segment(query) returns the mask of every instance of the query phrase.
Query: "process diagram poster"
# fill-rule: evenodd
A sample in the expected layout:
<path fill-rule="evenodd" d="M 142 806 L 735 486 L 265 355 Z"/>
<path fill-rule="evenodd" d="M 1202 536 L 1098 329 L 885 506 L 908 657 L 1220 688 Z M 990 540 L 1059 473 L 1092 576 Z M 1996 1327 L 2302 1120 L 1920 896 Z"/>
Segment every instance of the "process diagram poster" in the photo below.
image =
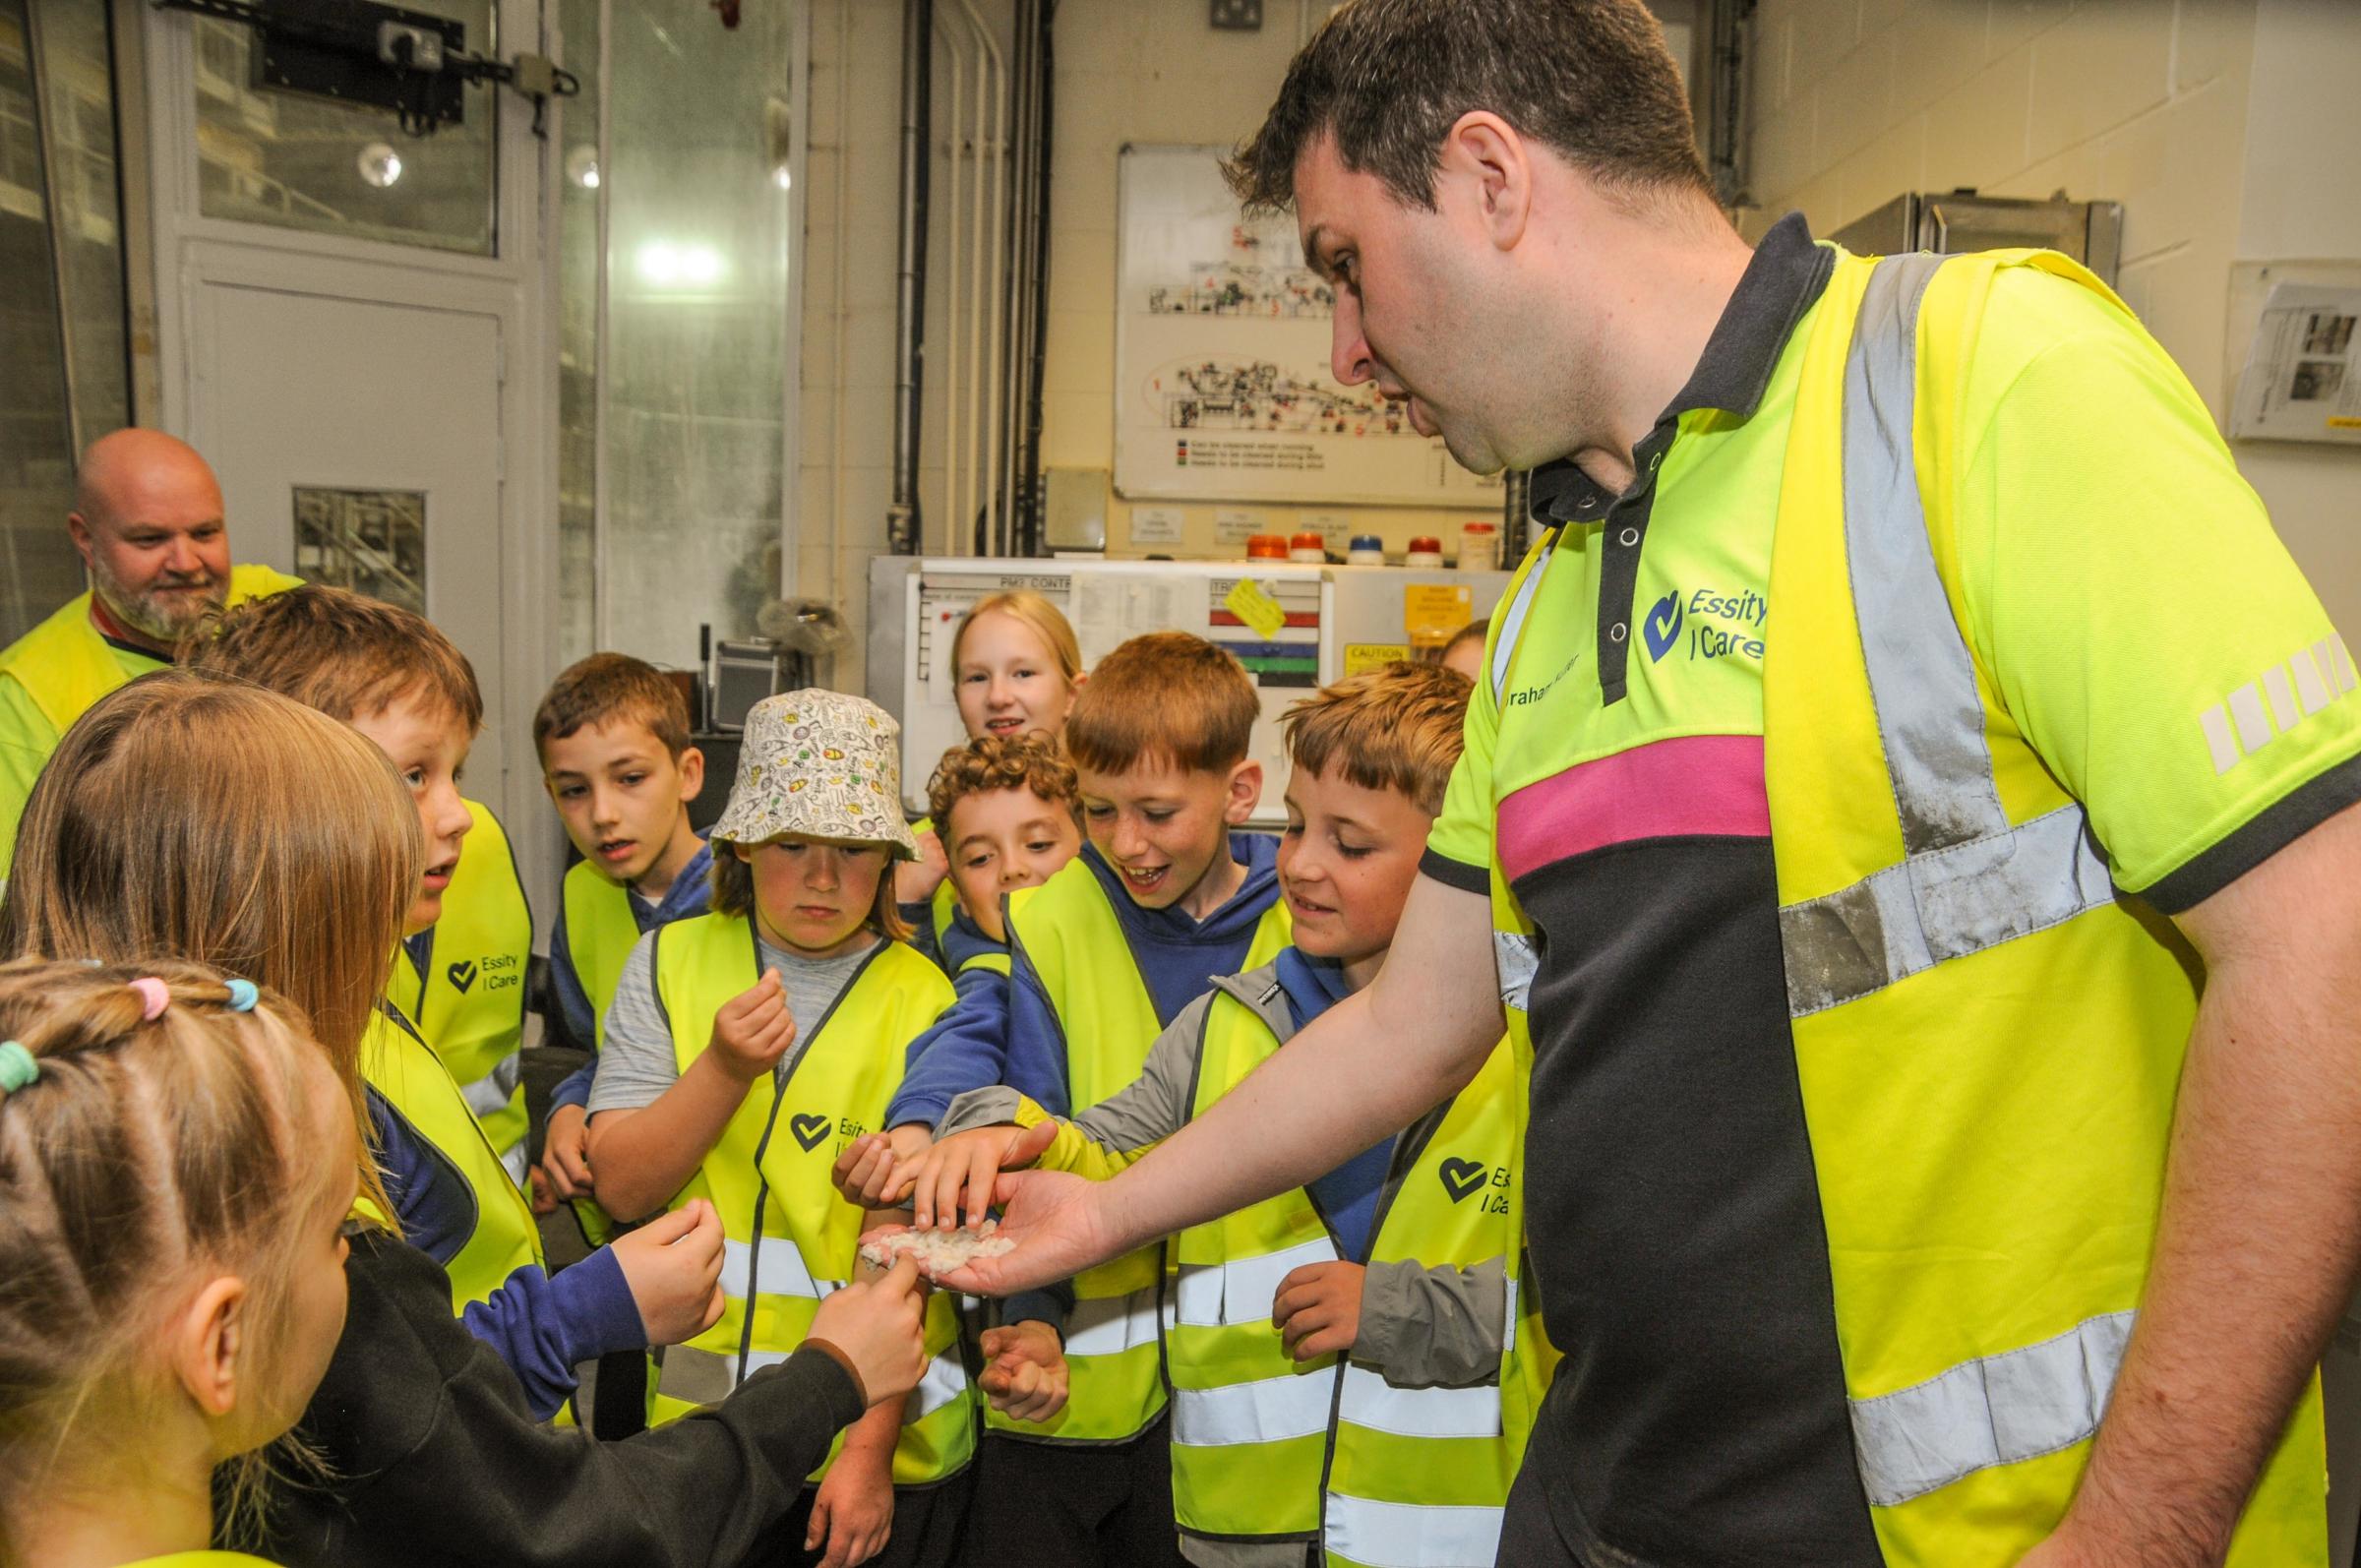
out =
<path fill-rule="evenodd" d="M 1329 375 L 1332 297 L 1328 284 L 1305 267 L 1292 215 L 1244 220 L 1219 170 L 1219 148 L 1128 146 L 1120 153 L 1115 488 L 1126 499 L 1289 502 L 1497 508 L 1500 479 L 1472 475 L 1452 461 L 1440 440 L 1419 436 L 1403 405 L 1386 403 L 1370 386 L 1344 388 Z"/>

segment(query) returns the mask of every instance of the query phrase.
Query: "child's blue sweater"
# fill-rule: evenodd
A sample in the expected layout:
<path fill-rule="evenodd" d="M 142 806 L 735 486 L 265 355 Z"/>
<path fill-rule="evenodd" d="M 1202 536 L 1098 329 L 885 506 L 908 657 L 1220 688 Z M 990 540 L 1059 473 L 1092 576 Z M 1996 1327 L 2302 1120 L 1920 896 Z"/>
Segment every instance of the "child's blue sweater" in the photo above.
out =
<path fill-rule="evenodd" d="M 558 1411 L 576 1386 L 574 1366 L 612 1351 L 643 1347 L 645 1332 L 626 1277 L 610 1249 L 603 1247 L 553 1277 L 531 1263 L 515 1270 L 486 1301 L 469 1303 L 460 1315 L 466 1330 L 493 1350 L 515 1374 L 536 1419 L 546 1419 Z M 386 1183 L 404 1239 L 447 1266 L 465 1244 L 476 1221 L 476 1196 L 449 1160 L 427 1146 L 372 1086 L 366 1096 Z"/>
<path fill-rule="evenodd" d="M 989 970 L 953 968 L 959 998 L 932 1028 L 911 1044 L 907 1075 L 886 1116 L 886 1127 L 919 1120 L 932 1128 L 960 1093 L 999 1083 L 1009 1084 L 1057 1116 L 1072 1113 L 1064 1034 L 1046 992 L 1019 952 L 1007 980 Z M 1242 970 L 1258 924 L 1277 898 L 1276 840 L 1260 833 L 1232 833 L 1231 852 L 1247 872 L 1234 897 L 1201 922 L 1175 908 L 1148 910 L 1136 904 L 1095 846 L 1085 846 L 1080 857 L 1100 881 L 1120 925 L 1130 957 L 1142 975 L 1160 1025 L 1166 1025 L 1217 976 Z M 988 940 L 970 925 L 975 942 Z"/>
<path fill-rule="evenodd" d="M 642 936 L 649 930 L 708 912 L 710 893 L 711 847 L 705 843 L 674 878 L 663 899 L 651 909 L 639 897 L 627 895 L 637 931 Z M 562 899 L 551 942 L 552 981 L 568 1030 L 575 1041 L 592 1046 L 597 1038 L 595 1011 L 574 964 Z M 568 1105 L 586 1107 L 596 1067 L 595 1058 L 562 1081 L 552 1092 L 551 1110 Z"/>

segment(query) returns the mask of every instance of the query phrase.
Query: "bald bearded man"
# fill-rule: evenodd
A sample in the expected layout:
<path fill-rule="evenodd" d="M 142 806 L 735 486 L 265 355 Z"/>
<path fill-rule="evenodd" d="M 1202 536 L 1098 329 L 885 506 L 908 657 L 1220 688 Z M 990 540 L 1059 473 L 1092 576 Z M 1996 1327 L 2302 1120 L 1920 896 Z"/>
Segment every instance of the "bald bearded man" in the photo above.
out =
<path fill-rule="evenodd" d="M 291 587 L 298 580 L 260 566 L 231 566 L 219 484 L 202 456 L 186 444 L 154 430 L 125 429 L 100 438 L 83 454 L 68 529 L 93 584 L 0 654 L 0 878 L 12 861 L 17 825 L 34 779 L 64 732 L 89 706 L 126 681 L 168 664 L 176 639 L 212 608 Z"/>

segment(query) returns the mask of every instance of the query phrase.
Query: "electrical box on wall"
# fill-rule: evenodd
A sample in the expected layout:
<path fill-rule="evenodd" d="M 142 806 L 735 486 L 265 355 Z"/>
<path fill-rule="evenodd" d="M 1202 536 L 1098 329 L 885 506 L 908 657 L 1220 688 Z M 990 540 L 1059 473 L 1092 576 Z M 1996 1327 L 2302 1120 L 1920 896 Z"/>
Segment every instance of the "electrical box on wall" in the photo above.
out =
<path fill-rule="evenodd" d="M 1263 0 L 1210 0 L 1210 25 L 1214 30 L 1259 30 L 1263 22 Z"/>

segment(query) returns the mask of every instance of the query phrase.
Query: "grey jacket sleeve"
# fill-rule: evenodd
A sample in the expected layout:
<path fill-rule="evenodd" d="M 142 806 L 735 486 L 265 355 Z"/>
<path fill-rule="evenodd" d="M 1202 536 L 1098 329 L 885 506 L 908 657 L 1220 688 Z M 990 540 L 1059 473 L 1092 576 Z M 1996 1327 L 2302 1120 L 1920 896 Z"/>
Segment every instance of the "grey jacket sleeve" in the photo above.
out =
<path fill-rule="evenodd" d="M 1483 1384 L 1500 1375 L 1507 1298 L 1503 1260 L 1489 1259 L 1466 1269 L 1424 1266 L 1411 1260 L 1368 1264 L 1364 1277 L 1358 1336 L 1351 1358 L 1376 1369 L 1389 1383 L 1405 1387 L 1462 1387 Z"/>
<path fill-rule="evenodd" d="M 1189 1003 L 1153 1043 L 1139 1077 L 1118 1093 L 1069 1118 L 1090 1140 L 1118 1153 L 1131 1153 L 1174 1135 L 1189 1118 L 1205 1012 L 1211 994 Z M 980 1126 L 1010 1123 L 1016 1118 L 1019 1096 L 1017 1090 L 1001 1084 L 957 1096 L 936 1132 L 937 1139 Z"/>

